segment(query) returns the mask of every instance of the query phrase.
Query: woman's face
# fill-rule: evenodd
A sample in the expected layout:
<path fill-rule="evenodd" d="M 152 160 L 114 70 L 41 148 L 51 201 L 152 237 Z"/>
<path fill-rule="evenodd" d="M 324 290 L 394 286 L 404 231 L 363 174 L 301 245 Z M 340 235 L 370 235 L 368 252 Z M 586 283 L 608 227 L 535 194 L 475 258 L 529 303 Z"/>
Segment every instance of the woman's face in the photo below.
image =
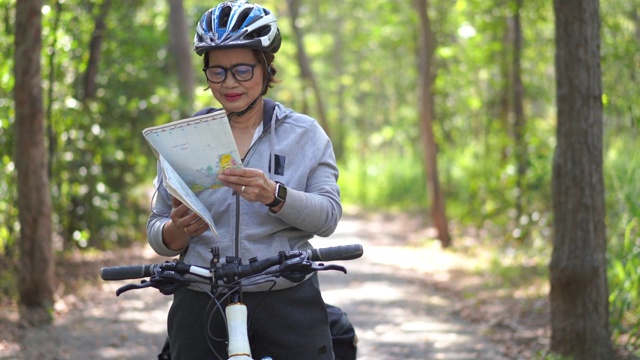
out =
<path fill-rule="evenodd" d="M 226 49 L 212 50 L 205 54 L 209 60 L 208 64 L 210 77 L 215 74 L 225 78 L 221 83 L 216 83 L 208 82 L 213 95 L 221 104 L 227 112 L 238 112 L 243 110 L 248 106 L 262 93 L 263 83 L 263 68 L 254 55 L 252 50 L 244 48 L 235 48 L 231 49 Z M 250 76 L 251 66 L 255 66 L 253 69 L 253 75 L 250 80 L 242 81 L 237 81 L 236 76 L 242 80 Z M 249 67 L 245 66 L 236 67 L 239 65 L 249 65 Z M 226 69 L 226 77 L 223 76 Z"/>

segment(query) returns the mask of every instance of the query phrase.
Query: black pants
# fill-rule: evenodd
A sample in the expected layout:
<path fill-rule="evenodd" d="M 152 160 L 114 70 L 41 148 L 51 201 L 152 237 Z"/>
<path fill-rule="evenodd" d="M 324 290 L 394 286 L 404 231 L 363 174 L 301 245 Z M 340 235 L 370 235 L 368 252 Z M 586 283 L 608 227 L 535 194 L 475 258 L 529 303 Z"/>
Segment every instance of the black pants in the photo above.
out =
<path fill-rule="evenodd" d="M 333 360 L 333 352 L 327 310 L 320 293 L 317 276 L 313 277 L 294 287 L 278 291 L 264 292 L 244 292 L 243 301 L 247 306 L 250 320 L 249 333 L 252 344 L 252 356 L 257 359 L 268 356 L 276 360 Z M 168 318 L 168 328 L 172 360 L 193 359 L 227 359 L 226 328 L 219 309 L 210 317 L 215 306 L 211 306 L 211 298 L 208 294 L 186 289 L 182 289 L 175 294 Z"/>

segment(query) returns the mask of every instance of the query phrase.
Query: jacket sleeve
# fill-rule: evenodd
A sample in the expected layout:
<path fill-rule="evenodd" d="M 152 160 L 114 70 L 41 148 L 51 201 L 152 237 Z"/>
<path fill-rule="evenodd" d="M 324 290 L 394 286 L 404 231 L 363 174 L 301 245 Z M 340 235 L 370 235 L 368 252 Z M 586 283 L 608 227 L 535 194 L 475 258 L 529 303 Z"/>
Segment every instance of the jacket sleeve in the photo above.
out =
<path fill-rule="evenodd" d="M 342 215 L 342 208 L 340 200 L 340 191 L 337 182 L 339 174 L 331 142 L 323 131 L 316 133 L 315 144 L 319 144 L 319 148 L 311 149 L 310 154 L 318 155 L 317 164 L 308 175 L 305 191 L 288 189 L 287 199 L 281 210 L 273 215 L 302 230 L 324 237 L 331 235 L 335 230 Z"/>
<path fill-rule="evenodd" d="M 162 179 L 162 171 L 160 166 L 158 163 L 158 174 L 153 182 L 156 189 L 154 196 L 155 201 L 152 201 L 152 211 L 147 223 L 147 239 L 152 249 L 158 254 L 162 256 L 172 257 L 179 255 L 181 251 L 175 251 L 167 248 L 163 241 L 162 231 L 163 227 L 169 220 L 169 216 L 172 208 L 171 201 L 171 196 L 165 188 Z"/>

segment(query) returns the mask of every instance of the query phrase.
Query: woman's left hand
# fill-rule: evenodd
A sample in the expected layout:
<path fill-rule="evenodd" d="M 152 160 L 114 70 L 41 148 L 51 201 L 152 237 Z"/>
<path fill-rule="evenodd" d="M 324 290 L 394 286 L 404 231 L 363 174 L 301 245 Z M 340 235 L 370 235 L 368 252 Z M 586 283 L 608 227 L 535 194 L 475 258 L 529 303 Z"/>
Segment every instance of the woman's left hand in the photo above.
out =
<path fill-rule="evenodd" d="M 223 173 L 219 175 L 218 179 L 226 186 L 234 190 L 238 193 L 245 199 L 252 202 L 259 202 L 263 204 L 270 204 L 275 198 L 275 190 L 276 186 L 275 182 L 267 178 L 262 170 L 250 168 L 226 168 Z"/>

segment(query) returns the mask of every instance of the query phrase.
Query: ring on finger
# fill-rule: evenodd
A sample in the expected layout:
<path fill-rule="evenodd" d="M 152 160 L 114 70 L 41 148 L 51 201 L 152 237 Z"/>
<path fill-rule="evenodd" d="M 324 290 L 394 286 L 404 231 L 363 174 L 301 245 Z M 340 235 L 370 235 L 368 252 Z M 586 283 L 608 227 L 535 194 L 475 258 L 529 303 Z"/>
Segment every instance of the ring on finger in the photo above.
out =
<path fill-rule="evenodd" d="M 245 191 L 245 187 L 247 186 L 243 185 L 241 189 L 241 192 L 244 193 Z"/>
<path fill-rule="evenodd" d="M 184 228 L 183 226 L 183 230 L 187 235 L 189 233 L 187 229 L 187 226 L 185 226 Z"/>

